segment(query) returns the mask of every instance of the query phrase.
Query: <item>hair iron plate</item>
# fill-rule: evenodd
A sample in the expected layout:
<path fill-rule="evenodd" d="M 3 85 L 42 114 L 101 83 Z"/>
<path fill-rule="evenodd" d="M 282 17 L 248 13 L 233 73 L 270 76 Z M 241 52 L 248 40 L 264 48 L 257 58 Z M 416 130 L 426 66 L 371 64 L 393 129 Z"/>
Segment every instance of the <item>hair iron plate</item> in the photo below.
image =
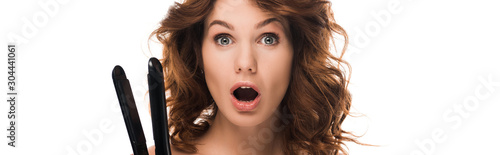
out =
<path fill-rule="evenodd" d="M 149 60 L 148 67 L 148 79 L 150 102 L 151 113 L 155 146 L 155 155 L 171 155 L 171 151 L 169 143 L 168 120 L 166 110 L 165 92 L 163 76 L 163 69 L 160 62 L 154 57 Z M 113 80 L 118 97 L 129 135 L 130 141 L 135 155 L 148 155 L 147 148 L 142 128 L 135 104 L 129 81 L 126 78 L 125 73 L 121 67 L 117 65 L 113 70 Z"/>

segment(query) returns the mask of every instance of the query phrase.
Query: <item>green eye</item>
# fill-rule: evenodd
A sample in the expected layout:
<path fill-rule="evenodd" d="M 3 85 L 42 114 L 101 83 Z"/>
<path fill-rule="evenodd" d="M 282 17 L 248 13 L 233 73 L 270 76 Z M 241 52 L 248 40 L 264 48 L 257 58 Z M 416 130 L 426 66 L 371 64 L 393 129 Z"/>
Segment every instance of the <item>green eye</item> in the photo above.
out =
<path fill-rule="evenodd" d="M 224 46 L 230 45 L 232 42 L 232 41 L 228 36 L 224 35 L 219 35 L 221 36 L 217 36 L 216 39 L 217 44 Z"/>

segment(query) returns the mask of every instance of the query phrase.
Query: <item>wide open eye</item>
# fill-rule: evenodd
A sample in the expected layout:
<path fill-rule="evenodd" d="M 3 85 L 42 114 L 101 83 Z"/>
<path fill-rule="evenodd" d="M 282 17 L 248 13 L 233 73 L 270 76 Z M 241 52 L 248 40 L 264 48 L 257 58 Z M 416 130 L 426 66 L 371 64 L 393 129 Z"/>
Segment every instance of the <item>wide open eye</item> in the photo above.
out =
<path fill-rule="evenodd" d="M 216 43 L 222 46 L 226 46 L 232 44 L 233 41 L 232 40 L 227 34 L 222 34 L 218 35 L 215 37 Z"/>
<path fill-rule="evenodd" d="M 279 43 L 279 39 L 277 35 L 273 33 L 267 33 L 261 38 L 260 43 L 261 43 L 265 45 L 274 45 L 278 43 Z"/>

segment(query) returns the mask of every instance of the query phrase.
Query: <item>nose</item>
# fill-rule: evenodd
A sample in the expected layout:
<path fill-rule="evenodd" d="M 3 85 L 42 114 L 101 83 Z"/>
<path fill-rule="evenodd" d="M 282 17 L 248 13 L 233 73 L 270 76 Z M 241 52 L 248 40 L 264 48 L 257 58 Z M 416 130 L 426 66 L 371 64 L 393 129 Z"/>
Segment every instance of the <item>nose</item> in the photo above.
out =
<path fill-rule="evenodd" d="M 253 50 L 255 49 L 250 45 L 246 44 L 248 45 L 241 45 L 237 52 L 236 57 L 234 64 L 234 69 L 236 73 L 246 73 L 255 74 L 257 71 L 257 63 L 255 55 L 257 53 Z"/>

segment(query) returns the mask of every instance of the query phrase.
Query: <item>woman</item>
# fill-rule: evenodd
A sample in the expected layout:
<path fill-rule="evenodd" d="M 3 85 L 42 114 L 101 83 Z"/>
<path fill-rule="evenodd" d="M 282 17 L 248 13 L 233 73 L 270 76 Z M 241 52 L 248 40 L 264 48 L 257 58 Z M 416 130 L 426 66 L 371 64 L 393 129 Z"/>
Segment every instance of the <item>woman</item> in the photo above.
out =
<path fill-rule="evenodd" d="M 349 66 L 341 59 L 347 44 L 347 34 L 334 20 L 329 1 L 317 0 L 187 0 L 171 7 L 160 27 L 152 33 L 163 45 L 164 58 L 161 60 L 165 70 L 165 87 L 168 94 L 167 105 L 170 109 L 168 126 L 171 132 L 170 140 L 173 154 L 202 154 L 213 155 L 255 154 L 347 154 L 343 147 L 345 141 L 357 141 L 340 127 L 349 112 L 351 97 L 347 89 L 348 79 L 342 66 Z M 341 35 L 346 41 L 339 57 L 333 56 L 329 50 L 334 34 Z M 150 147 L 150 154 L 154 153 L 154 147 Z"/>

